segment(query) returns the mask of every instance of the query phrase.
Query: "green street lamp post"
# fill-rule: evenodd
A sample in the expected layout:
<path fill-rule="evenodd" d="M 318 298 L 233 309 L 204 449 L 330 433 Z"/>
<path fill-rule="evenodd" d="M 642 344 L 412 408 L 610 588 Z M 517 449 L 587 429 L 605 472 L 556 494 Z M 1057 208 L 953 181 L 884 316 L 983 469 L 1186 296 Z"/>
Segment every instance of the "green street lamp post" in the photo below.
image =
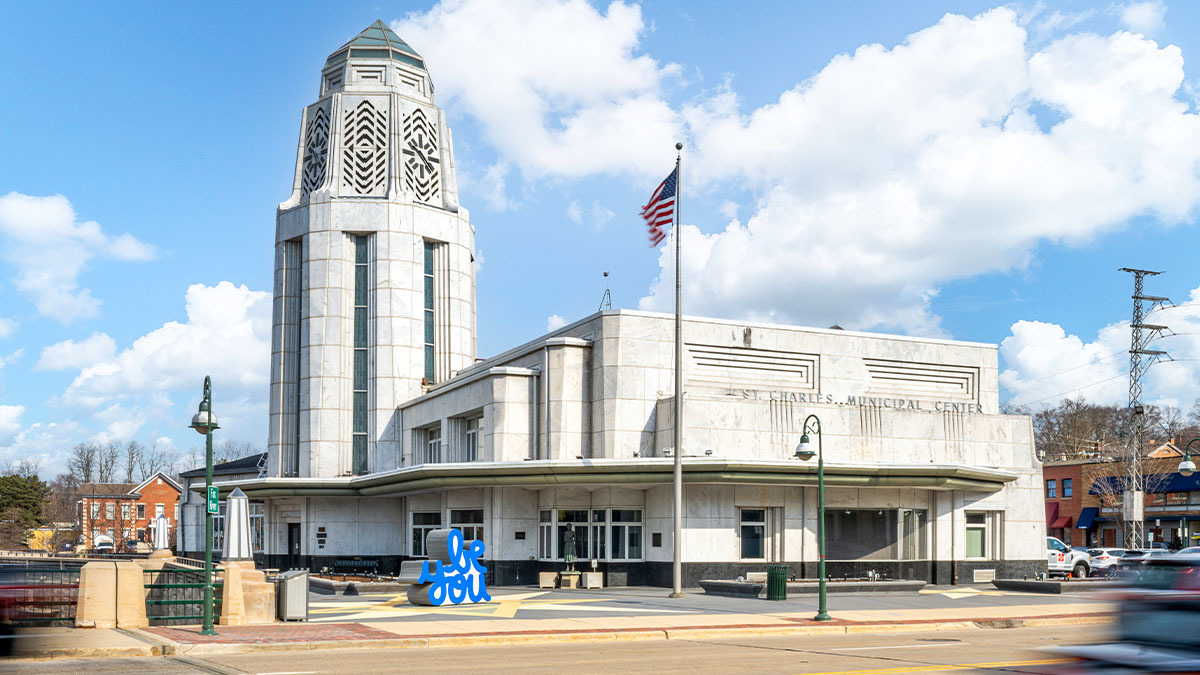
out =
<path fill-rule="evenodd" d="M 826 554 L 826 546 L 824 524 L 825 518 L 823 456 L 823 446 L 820 419 L 814 414 L 810 414 L 804 421 L 803 432 L 794 457 L 805 461 L 811 459 L 815 453 L 818 458 L 818 538 L 819 606 L 818 614 L 814 617 L 814 621 L 830 621 L 832 617 L 827 612 L 827 582 L 825 566 Z M 809 432 L 817 435 L 817 453 L 812 452 Z"/>
<path fill-rule="evenodd" d="M 212 558 L 213 518 L 215 501 L 213 497 L 213 431 L 219 428 L 216 417 L 211 410 L 211 378 L 206 376 L 204 382 L 203 397 L 197 413 L 193 417 L 190 427 L 206 437 L 206 484 L 205 497 L 206 501 L 205 518 L 205 576 L 203 610 L 203 623 L 200 635 L 213 636 L 217 635 L 213 623 L 213 573 Z"/>

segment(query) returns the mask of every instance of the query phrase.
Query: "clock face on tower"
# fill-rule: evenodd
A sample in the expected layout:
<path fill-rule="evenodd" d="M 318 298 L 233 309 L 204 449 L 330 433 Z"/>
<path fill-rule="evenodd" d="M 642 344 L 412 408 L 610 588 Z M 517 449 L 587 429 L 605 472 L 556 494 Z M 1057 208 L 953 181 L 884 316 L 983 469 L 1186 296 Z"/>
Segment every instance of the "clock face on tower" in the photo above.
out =
<path fill-rule="evenodd" d="M 407 188 L 414 193 L 419 201 L 428 203 L 439 197 L 439 151 L 436 134 L 436 129 L 430 122 L 421 108 L 417 108 L 407 118 L 404 125 L 404 148 Z"/>

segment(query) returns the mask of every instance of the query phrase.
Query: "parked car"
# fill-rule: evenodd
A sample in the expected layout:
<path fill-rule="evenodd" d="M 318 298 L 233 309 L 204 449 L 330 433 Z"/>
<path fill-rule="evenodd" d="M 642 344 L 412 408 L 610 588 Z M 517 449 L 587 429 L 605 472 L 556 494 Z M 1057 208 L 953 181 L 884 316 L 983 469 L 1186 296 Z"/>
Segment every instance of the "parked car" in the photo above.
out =
<path fill-rule="evenodd" d="M 1092 575 L 1097 576 L 1107 576 L 1111 574 L 1115 571 L 1117 562 L 1125 553 L 1127 549 L 1119 548 L 1092 548 L 1087 550 L 1091 561 Z"/>
<path fill-rule="evenodd" d="M 1076 661 L 1058 667 L 1058 672 L 1085 673 L 1200 673 L 1200 554 L 1149 556 L 1132 587 L 1120 596 L 1115 632 L 1117 638 L 1114 642 L 1050 648 L 1055 656 L 1072 658 Z"/>
<path fill-rule="evenodd" d="M 93 552 L 99 554 L 105 553 L 110 554 L 115 552 L 115 547 L 112 541 L 97 541 L 93 549 Z"/>
<path fill-rule="evenodd" d="M 1085 551 L 1076 551 L 1069 547 L 1060 540 L 1053 537 L 1047 537 L 1047 551 L 1048 571 L 1050 575 L 1070 575 L 1076 578 L 1085 578 L 1091 573 L 1091 563 L 1089 554 Z"/>
<path fill-rule="evenodd" d="M 153 551 L 153 549 L 149 543 L 135 539 L 131 539 L 126 541 L 123 548 L 125 553 L 134 553 L 138 554 L 143 553 L 149 553 Z"/>

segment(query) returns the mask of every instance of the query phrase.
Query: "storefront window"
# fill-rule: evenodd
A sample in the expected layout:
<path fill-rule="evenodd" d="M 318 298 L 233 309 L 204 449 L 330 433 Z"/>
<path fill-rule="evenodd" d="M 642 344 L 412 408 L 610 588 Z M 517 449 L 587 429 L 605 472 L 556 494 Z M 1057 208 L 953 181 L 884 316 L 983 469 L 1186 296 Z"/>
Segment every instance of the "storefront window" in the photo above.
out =
<path fill-rule="evenodd" d="M 1168 505 L 1183 505 L 1187 503 L 1188 492 L 1172 492 L 1166 494 L 1166 500 Z"/>
<path fill-rule="evenodd" d="M 606 558 L 607 509 L 597 509 L 592 511 L 591 542 L 591 550 L 590 557 L 601 560 Z"/>
<path fill-rule="evenodd" d="M 552 559 L 554 555 L 552 543 L 553 541 L 553 511 L 546 509 L 539 511 L 539 558 L 544 559 Z"/>
<path fill-rule="evenodd" d="M 741 509 L 740 516 L 741 559 L 765 559 L 765 509 Z"/>
<path fill-rule="evenodd" d="M 557 513 L 556 541 L 557 545 L 557 558 L 561 559 L 565 556 L 566 550 L 564 545 L 566 532 L 570 529 L 574 531 L 576 540 L 575 545 L 575 554 L 577 558 L 584 557 L 589 549 L 588 534 L 588 521 L 589 511 L 585 509 L 579 510 L 567 510 L 559 509 Z"/>
<path fill-rule="evenodd" d="M 835 560 L 897 560 L 897 542 L 898 538 L 897 511 L 876 509 L 854 510 L 826 510 L 825 518 L 827 558 Z"/>
<path fill-rule="evenodd" d="M 418 557 L 427 556 L 426 543 L 428 533 L 441 527 L 441 520 L 442 514 L 438 512 L 415 512 L 411 515 L 413 520 L 412 535 L 412 555 Z"/>

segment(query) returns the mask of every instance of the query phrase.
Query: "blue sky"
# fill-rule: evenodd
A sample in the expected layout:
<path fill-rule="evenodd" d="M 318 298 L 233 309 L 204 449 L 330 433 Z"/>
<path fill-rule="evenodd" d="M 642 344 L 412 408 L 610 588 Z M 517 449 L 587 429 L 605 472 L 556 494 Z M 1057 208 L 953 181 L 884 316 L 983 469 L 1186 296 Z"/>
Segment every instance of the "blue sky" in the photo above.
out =
<path fill-rule="evenodd" d="M 157 441 L 185 453 L 199 438 L 186 428 L 205 373 L 211 373 L 225 437 L 265 445 L 266 355 L 275 207 L 290 191 L 302 107 L 314 101 L 324 57 L 379 17 L 425 57 L 454 135 L 461 202 L 470 209 L 482 261 L 478 287 L 480 356 L 488 356 L 598 308 L 608 270 L 614 306 L 669 310 L 670 269 L 647 244 L 637 209 L 673 163 L 673 142 L 684 141 L 685 312 L 1001 343 L 1002 400 L 1039 404 L 1070 394 L 1113 403 L 1124 400 L 1130 281 L 1122 265 L 1165 270 L 1147 289 L 1186 306 L 1157 315 L 1182 335 L 1159 342 L 1178 362 L 1152 368 L 1145 398 L 1188 408 L 1198 394 L 1200 313 L 1188 304 L 1200 283 L 1193 265 L 1200 186 L 1200 125 L 1196 112 L 1197 8 L 1190 3 L 758 3 L 658 2 L 650 4 L 464 0 L 444 3 L 255 4 L 198 6 L 6 3 L 0 7 L 0 55 L 6 104 L 0 110 L 0 463 L 38 456 L 52 473 L 72 444 L 88 439 Z"/>

